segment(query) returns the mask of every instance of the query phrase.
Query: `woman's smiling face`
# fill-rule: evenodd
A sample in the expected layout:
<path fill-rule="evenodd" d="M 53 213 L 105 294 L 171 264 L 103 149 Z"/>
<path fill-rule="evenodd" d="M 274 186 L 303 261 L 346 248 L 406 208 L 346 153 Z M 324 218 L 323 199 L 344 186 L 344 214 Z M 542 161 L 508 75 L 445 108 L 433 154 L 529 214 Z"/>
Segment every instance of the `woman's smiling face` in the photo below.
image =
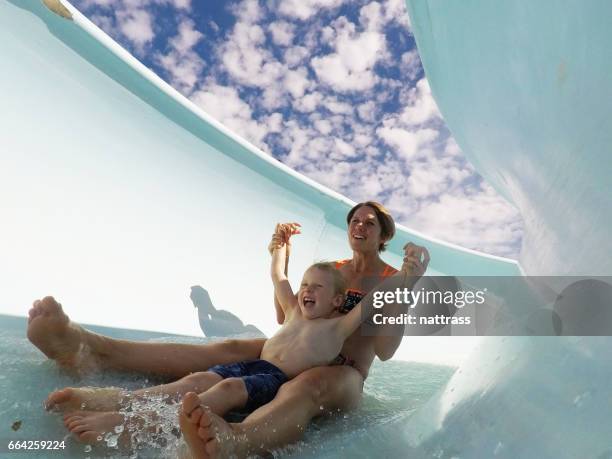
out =
<path fill-rule="evenodd" d="M 349 223 L 348 234 L 349 244 L 354 251 L 363 252 L 378 252 L 381 242 L 384 242 L 381 237 L 381 226 L 374 209 L 368 206 L 363 206 L 355 211 Z"/>

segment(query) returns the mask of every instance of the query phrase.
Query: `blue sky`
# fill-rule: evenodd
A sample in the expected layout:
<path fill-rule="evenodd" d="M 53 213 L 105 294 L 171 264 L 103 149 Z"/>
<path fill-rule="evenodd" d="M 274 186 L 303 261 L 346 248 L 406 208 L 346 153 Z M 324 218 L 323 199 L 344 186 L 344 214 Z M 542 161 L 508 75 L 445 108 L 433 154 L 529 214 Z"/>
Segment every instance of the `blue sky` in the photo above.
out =
<path fill-rule="evenodd" d="M 73 0 L 74 5 L 113 38 L 192 101 L 246 139 L 294 169 L 357 201 L 373 199 L 387 204 L 400 223 L 442 239 L 496 255 L 518 257 L 523 225 L 517 211 L 503 200 L 472 168 L 448 131 L 432 97 L 419 58 L 403 0 L 250 0 L 215 2 L 192 2 L 188 0 Z"/>

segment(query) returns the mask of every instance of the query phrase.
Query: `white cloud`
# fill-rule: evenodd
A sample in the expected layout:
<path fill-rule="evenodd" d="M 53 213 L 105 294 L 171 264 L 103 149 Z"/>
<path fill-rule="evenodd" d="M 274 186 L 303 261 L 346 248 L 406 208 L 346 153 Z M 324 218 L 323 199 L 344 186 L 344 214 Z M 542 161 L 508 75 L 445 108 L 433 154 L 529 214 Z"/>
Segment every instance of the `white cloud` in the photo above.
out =
<path fill-rule="evenodd" d="M 395 21 L 409 28 L 409 20 L 405 4 L 403 0 L 388 0 L 383 2 L 375 1 L 369 3 L 361 8 L 359 18 L 360 22 L 367 30 L 374 31 L 382 31 L 390 23 Z"/>
<path fill-rule="evenodd" d="M 362 7 L 360 11 L 360 21 L 363 26 L 368 30 L 373 31 L 380 31 L 384 25 L 383 8 L 381 3 L 377 1 L 368 4 Z"/>
<path fill-rule="evenodd" d="M 170 3 L 174 5 L 176 9 L 180 9 L 189 10 L 191 7 L 191 0 L 170 0 Z"/>
<path fill-rule="evenodd" d="M 119 30 L 130 40 L 137 49 L 142 50 L 146 44 L 150 42 L 154 38 L 154 34 L 152 22 L 153 22 L 151 13 L 142 9 L 138 9 L 134 10 L 120 10 L 116 12 L 116 16 Z"/>
<path fill-rule="evenodd" d="M 371 100 L 360 105 L 356 108 L 360 118 L 364 121 L 371 123 L 375 122 L 377 115 L 377 104 Z"/>
<path fill-rule="evenodd" d="M 328 109 L 331 113 L 338 114 L 349 115 L 353 113 L 353 107 L 349 103 L 340 101 L 337 97 L 333 96 L 329 96 L 324 98 L 321 105 Z"/>
<path fill-rule="evenodd" d="M 325 119 L 319 119 L 315 121 L 314 120 L 313 124 L 316 129 L 322 134 L 324 135 L 328 135 L 332 132 L 333 128 L 333 127 L 329 120 Z"/>
<path fill-rule="evenodd" d="M 213 83 L 194 93 L 191 97 L 192 101 L 202 108 L 205 111 L 225 125 L 261 148 L 265 149 L 264 138 L 267 134 L 268 130 L 264 124 L 260 124 L 252 118 L 252 111 L 248 104 L 243 101 L 235 88 L 218 85 Z"/>
<path fill-rule="evenodd" d="M 196 30 L 194 22 L 191 20 L 183 20 L 179 23 L 178 30 L 178 35 L 169 40 L 170 45 L 177 51 L 182 54 L 184 54 L 192 50 L 193 47 L 202 39 L 203 35 L 200 31 Z"/>
<path fill-rule="evenodd" d="M 454 194 L 445 194 L 437 200 L 425 205 L 410 218 L 409 222 L 411 226 L 433 236 L 470 248 L 481 250 L 490 253 L 517 258 L 517 250 L 522 234 L 522 223 L 518 211 L 501 198 L 487 185 L 473 192 L 458 189 Z"/>
<path fill-rule="evenodd" d="M 250 24 L 259 22 L 263 18 L 265 13 L 263 8 L 259 4 L 258 0 L 243 0 L 243 1 L 236 3 L 231 6 L 231 10 L 236 17 L 238 22 L 242 22 Z"/>
<path fill-rule="evenodd" d="M 400 117 L 400 122 L 406 125 L 411 126 L 423 124 L 433 120 L 441 120 L 441 115 L 431 93 L 429 85 L 425 77 L 417 82 L 417 85 L 408 92 L 408 103 Z"/>
<path fill-rule="evenodd" d="M 424 155 L 420 148 L 438 137 L 438 131 L 433 129 L 426 128 L 412 131 L 401 128 L 389 127 L 383 126 L 377 130 L 377 134 L 389 145 L 393 147 L 399 155 L 409 161 Z"/>
<path fill-rule="evenodd" d="M 170 51 L 164 55 L 160 53 L 155 56 L 155 60 L 170 74 L 171 84 L 185 94 L 189 94 L 195 87 L 199 79 L 204 66 L 204 61 L 192 48 L 202 39 L 203 34 L 195 29 L 193 21 L 189 20 L 184 20 L 179 23 L 178 30 L 178 34 L 169 40 Z"/>
<path fill-rule="evenodd" d="M 336 35 L 334 45 L 335 52 L 324 56 L 313 57 L 311 64 L 320 81 L 328 85 L 333 89 L 340 92 L 368 90 L 376 84 L 378 78 L 373 69 L 377 61 L 386 54 L 386 43 L 384 35 L 380 33 L 367 31 L 360 33 L 355 32 L 355 25 L 345 18 L 341 18 L 335 21 Z"/>
<path fill-rule="evenodd" d="M 155 32 L 152 5 L 167 5 L 179 10 L 180 14 L 188 13 L 191 8 L 191 0 L 84 0 L 78 5 L 82 10 L 95 9 L 92 20 L 110 35 L 118 34 L 129 40 L 131 45 L 137 53 L 143 54 L 147 45 L 149 45 L 155 36 Z"/>
<path fill-rule="evenodd" d="M 351 157 L 355 155 L 356 151 L 354 147 L 350 144 L 340 138 L 334 138 L 334 146 L 335 148 L 331 151 L 334 153 L 344 157 Z"/>
<path fill-rule="evenodd" d="M 418 75 L 422 68 L 422 65 L 416 48 L 412 49 L 412 50 L 404 52 L 401 57 L 400 64 L 400 69 L 403 75 L 407 76 L 410 80 L 414 80 Z"/>
<path fill-rule="evenodd" d="M 287 90 L 293 98 L 299 98 L 303 96 L 306 90 L 311 85 L 310 81 L 307 76 L 307 70 L 304 68 L 300 68 L 296 70 L 291 70 L 286 73 L 284 83 Z"/>
<path fill-rule="evenodd" d="M 289 48 L 285 51 L 283 59 L 288 67 L 292 68 L 300 64 L 310 55 L 310 51 L 306 48 L 302 46 L 296 46 Z"/>
<path fill-rule="evenodd" d="M 265 123 L 268 129 L 268 133 L 281 133 L 283 126 L 283 114 L 276 112 L 268 116 Z"/>
<path fill-rule="evenodd" d="M 293 108 L 301 112 L 308 113 L 312 112 L 316 109 L 323 99 L 323 95 L 318 92 L 313 92 L 306 95 L 300 99 L 296 100 Z"/>
<path fill-rule="evenodd" d="M 302 20 L 306 20 L 324 9 L 336 8 L 342 4 L 344 0 L 282 0 L 279 5 L 279 13 L 289 17 L 296 18 Z"/>
<path fill-rule="evenodd" d="M 285 21 L 276 21 L 269 24 L 269 30 L 272 36 L 273 41 L 276 45 L 283 46 L 287 46 L 291 45 L 294 36 L 294 32 L 295 26 Z"/>

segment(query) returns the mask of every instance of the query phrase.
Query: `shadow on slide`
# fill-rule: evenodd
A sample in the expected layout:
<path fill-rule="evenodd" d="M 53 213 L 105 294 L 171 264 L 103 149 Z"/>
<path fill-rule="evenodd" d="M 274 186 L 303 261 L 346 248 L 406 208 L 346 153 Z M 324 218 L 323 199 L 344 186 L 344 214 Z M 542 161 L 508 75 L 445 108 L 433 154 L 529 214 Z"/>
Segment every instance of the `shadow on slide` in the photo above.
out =
<path fill-rule="evenodd" d="M 256 326 L 249 324 L 245 325 L 236 315 L 226 310 L 219 310 L 214 307 L 209 294 L 207 290 L 198 285 L 191 287 L 190 297 L 194 305 L 198 310 L 198 314 L 200 326 L 206 337 L 226 337 L 246 334 L 266 337 Z"/>

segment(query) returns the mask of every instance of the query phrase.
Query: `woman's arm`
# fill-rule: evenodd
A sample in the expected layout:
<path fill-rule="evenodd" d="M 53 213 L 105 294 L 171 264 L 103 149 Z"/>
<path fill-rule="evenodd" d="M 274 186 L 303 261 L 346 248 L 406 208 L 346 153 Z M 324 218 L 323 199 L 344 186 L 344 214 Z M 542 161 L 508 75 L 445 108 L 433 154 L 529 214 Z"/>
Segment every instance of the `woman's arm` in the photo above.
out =
<path fill-rule="evenodd" d="M 401 269 L 393 276 L 387 278 L 366 295 L 350 312 L 340 319 L 339 323 L 341 332 L 345 338 L 349 336 L 367 319 L 372 316 L 375 311 L 374 304 L 374 296 L 386 292 L 394 292 L 398 289 L 412 289 L 425 272 L 429 261 L 429 254 L 426 248 L 409 243 L 404 247 L 405 253 L 404 262 Z M 376 354 L 382 361 L 391 358 L 401 343 L 405 325 L 386 324 L 377 326 L 378 335 L 376 336 L 375 347 Z M 407 312 L 410 305 L 404 302 L 399 303 L 392 302 L 384 304 L 380 311 L 386 317 L 398 317 Z"/>
<path fill-rule="evenodd" d="M 412 243 L 408 243 L 404 247 L 405 254 L 404 258 L 404 262 L 400 271 L 393 277 L 400 276 L 405 279 L 402 288 L 407 288 L 412 289 L 418 280 L 423 276 L 427 269 L 430 258 L 429 253 L 425 247 L 418 246 Z M 376 356 L 381 360 L 388 360 L 393 356 L 400 344 L 403 337 L 405 325 L 396 325 L 384 324 L 377 327 L 378 333 L 374 342 Z M 391 303 L 384 306 L 383 310 L 383 314 L 387 316 L 398 316 L 407 312 L 409 305 L 404 303 L 400 304 Z M 401 331 L 396 330 L 401 326 Z"/>

